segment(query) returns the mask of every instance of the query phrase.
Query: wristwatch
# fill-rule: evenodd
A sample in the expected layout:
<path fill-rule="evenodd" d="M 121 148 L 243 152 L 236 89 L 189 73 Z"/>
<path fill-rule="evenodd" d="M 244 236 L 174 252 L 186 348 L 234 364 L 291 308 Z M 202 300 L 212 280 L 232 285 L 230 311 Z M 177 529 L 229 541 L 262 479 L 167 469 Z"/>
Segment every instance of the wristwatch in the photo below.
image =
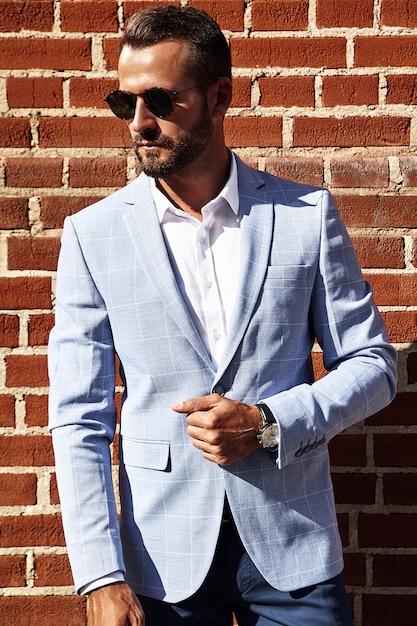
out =
<path fill-rule="evenodd" d="M 263 403 L 254 405 L 259 409 L 263 421 L 263 425 L 260 431 L 257 433 L 257 437 L 259 444 L 269 451 L 277 451 L 279 444 L 279 429 L 276 420 L 268 406 Z"/>

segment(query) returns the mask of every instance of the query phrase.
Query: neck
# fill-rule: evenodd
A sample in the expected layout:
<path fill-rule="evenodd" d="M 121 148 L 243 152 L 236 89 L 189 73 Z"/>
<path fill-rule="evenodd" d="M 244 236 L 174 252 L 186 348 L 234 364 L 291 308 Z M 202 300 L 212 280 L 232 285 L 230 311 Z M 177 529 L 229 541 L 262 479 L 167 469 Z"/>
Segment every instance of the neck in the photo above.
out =
<path fill-rule="evenodd" d="M 196 163 L 185 170 L 177 174 L 166 179 L 157 179 L 158 188 L 177 206 L 182 210 L 196 217 L 197 219 L 202 220 L 201 209 L 209 202 L 218 195 L 226 183 L 230 174 L 230 156 L 226 146 L 222 151 L 216 155 L 216 158 L 211 161 L 207 159 L 207 155 L 202 159 L 200 164 Z"/>

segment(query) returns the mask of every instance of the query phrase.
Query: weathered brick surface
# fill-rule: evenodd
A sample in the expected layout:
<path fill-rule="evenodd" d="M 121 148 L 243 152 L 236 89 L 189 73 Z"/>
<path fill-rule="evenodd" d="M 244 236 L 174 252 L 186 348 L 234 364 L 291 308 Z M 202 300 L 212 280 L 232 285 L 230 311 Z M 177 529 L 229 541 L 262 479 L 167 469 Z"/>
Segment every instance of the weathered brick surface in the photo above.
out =
<path fill-rule="evenodd" d="M 170 4 L 196 6 L 214 15 L 229 38 L 235 69 L 232 109 L 226 118 L 226 140 L 247 163 L 282 177 L 329 188 L 351 235 L 365 277 L 372 285 L 390 337 L 400 352 L 398 396 L 390 406 L 329 442 L 339 524 L 345 555 L 345 577 L 356 626 L 414 625 L 417 607 L 416 476 L 417 336 L 417 158 L 415 153 L 417 113 L 417 0 L 276 0 L 170 0 Z M 86 623 L 85 599 L 67 595 L 72 581 L 64 545 L 52 450 L 47 428 L 47 340 L 53 322 L 54 278 L 64 219 L 119 188 L 132 178 L 131 140 L 125 123 L 112 117 L 103 98 L 118 85 L 116 71 L 122 24 L 138 9 L 167 4 L 167 0 L 33 0 L 1 2 L 0 21 L 0 519 L 0 622 L 12 626 L 50 626 L 53 622 L 79 626 Z M 320 351 L 315 349 L 312 362 L 316 378 L 326 375 Z M 118 438 L 111 452 L 117 466 Z M 121 393 L 119 388 L 115 400 L 120 412 Z"/>

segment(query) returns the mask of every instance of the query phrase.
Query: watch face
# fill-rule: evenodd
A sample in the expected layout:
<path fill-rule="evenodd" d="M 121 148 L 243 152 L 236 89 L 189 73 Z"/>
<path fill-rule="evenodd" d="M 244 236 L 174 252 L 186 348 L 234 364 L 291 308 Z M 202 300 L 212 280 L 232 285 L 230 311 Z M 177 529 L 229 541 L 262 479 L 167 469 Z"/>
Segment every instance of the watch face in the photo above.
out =
<path fill-rule="evenodd" d="M 265 428 L 262 432 L 261 438 L 261 442 L 264 447 L 275 447 L 279 442 L 279 430 L 277 424 L 271 424 Z"/>

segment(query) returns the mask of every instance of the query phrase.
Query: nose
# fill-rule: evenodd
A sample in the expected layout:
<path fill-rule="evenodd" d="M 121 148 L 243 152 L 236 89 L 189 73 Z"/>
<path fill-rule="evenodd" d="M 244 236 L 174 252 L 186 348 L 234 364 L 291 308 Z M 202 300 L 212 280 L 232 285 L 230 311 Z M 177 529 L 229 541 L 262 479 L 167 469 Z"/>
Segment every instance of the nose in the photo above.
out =
<path fill-rule="evenodd" d="M 132 133 L 140 133 L 142 134 L 148 130 L 154 131 L 158 126 L 157 119 L 149 110 L 146 106 L 142 97 L 136 97 L 136 102 L 135 115 L 132 121 L 130 122 L 129 127 Z"/>

